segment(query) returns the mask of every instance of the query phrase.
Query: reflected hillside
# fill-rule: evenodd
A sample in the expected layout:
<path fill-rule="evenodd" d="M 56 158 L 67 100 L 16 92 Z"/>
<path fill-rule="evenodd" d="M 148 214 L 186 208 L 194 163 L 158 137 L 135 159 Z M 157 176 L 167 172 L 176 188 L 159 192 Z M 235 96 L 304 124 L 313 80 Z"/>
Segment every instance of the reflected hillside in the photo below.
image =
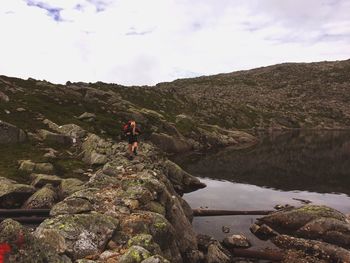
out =
<path fill-rule="evenodd" d="M 350 194 L 350 132 L 338 131 L 331 131 L 299 132 L 279 133 L 275 133 L 262 136 L 261 143 L 253 148 L 239 151 L 235 150 L 227 150 L 212 154 L 197 156 L 188 156 L 176 161 L 189 172 L 197 176 L 242 183 L 245 183 L 288 191 L 295 190 L 316 191 L 314 192 L 328 193 L 333 192 Z"/>

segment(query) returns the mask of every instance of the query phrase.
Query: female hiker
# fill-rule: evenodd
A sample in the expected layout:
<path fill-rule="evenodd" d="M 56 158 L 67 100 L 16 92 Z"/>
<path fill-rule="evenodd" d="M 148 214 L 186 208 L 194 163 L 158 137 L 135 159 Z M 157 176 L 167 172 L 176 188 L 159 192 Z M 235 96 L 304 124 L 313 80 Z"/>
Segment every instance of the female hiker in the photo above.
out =
<path fill-rule="evenodd" d="M 129 158 L 132 159 L 133 159 L 133 155 L 135 156 L 137 155 L 138 143 L 138 136 L 141 132 L 139 128 L 137 126 L 135 121 L 129 121 L 128 124 L 127 129 L 126 127 L 125 134 L 127 135 L 128 139 L 128 144 Z"/>

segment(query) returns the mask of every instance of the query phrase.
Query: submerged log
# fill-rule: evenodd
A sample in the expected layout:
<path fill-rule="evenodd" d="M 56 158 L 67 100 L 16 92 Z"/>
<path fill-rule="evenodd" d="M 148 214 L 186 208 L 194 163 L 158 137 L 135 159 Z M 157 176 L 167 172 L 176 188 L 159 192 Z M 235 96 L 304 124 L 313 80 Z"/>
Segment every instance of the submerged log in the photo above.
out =
<path fill-rule="evenodd" d="M 51 209 L 0 209 L 0 217 L 14 216 L 29 215 L 45 215 L 49 216 L 50 210 Z"/>
<path fill-rule="evenodd" d="M 21 217 L 0 217 L 0 222 L 6 219 L 10 218 L 20 223 L 25 224 L 39 224 L 49 217 L 45 217 L 29 216 L 23 216 Z"/>
<path fill-rule="evenodd" d="M 234 248 L 230 248 L 229 251 L 234 255 L 232 256 L 236 257 L 253 258 L 263 260 L 267 260 L 279 262 L 283 260 L 285 255 L 285 252 L 276 250 L 265 250 L 261 251 L 248 249 Z"/>
<path fill-rule="evenodd" d="M 255 210 L 249 211 L 229 210 L 218 210 L 200 209 L 193 209 L 193 216 L 198 216 L 196 217 L 203 216 L 220 216 L 239 215 L 267 215 L 276 211 L 268 210 Z"/>

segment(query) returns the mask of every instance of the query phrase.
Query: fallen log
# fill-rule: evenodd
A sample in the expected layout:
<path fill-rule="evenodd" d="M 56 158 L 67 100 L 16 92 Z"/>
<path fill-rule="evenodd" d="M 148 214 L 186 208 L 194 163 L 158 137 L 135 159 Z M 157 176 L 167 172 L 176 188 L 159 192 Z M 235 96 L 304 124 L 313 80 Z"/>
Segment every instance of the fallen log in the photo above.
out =
<path fill-rule="evenodd" d="M 14 217 L 8 216 L 10 217 L 0 217 L 0 222 L 6 219 L 10 218 L 20 223 L 27 224 L 39 224 L 45 220 L 49 217 L 43 217 L 31 216 L 25 217 L 27 216 L 18 217 Z"/>
<path fill-rule="evenodd" d="M 202 216 L 220 216 L 239 215 L 267 215 L 276 211 L 270 210 L 255 210 L 249 211 L 229 210 L 219 210 L 199 209 L 193 209 L 193 216 L 199 217 Z"/>
<path fill-rule="evenodd" d="M 236 257 L 251 258 L 263 260 L 268 260 L 272 261 L 279 262 L 283 260 L 285 255 L 283 251 L 273 250 L 264 250 L 258 251 L 260 250 L 243 249 L 237 248 L 229 248 L 231 249 L 227 249 L 234 255 L 232 256 Z"/>
<path fill-rule="evenodd" d="M 0 209 L 0 217 L 14 216 L 29 215 L 45 215 L 49 216 L 50 210 L 51 209 Z"/>

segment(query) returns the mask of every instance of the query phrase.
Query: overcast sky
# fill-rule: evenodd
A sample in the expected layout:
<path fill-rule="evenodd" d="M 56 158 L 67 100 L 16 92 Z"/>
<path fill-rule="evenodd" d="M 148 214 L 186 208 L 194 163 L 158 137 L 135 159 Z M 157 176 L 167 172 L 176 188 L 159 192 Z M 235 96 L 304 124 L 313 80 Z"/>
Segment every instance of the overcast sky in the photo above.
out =
<path fill-rule="evenodd" d="M 64 83 L 69 80 L 90 82 L 101 81 L 129 85 L 151 85 L 180 78 L 228 72 L 285 62 L 303 62 L 350 59 L 350 0 L 344 0 L 1 0 L 0 11 L 0 75 L 42 79 L 57 83 Z"/>

